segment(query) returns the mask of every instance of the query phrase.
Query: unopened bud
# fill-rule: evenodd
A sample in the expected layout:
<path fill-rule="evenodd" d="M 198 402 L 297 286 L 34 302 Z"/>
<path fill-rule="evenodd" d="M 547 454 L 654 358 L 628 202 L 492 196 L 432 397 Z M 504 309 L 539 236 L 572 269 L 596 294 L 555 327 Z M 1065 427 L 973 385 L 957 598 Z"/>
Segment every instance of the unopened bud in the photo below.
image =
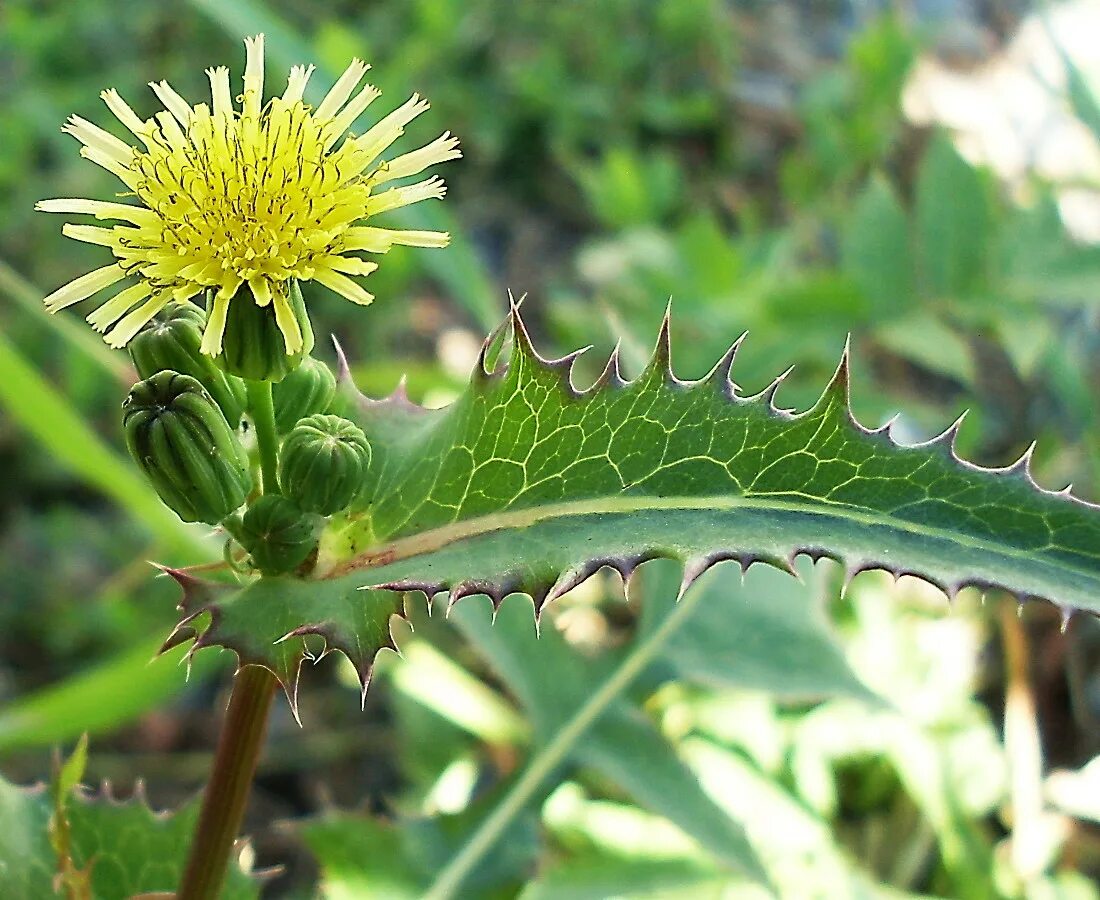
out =
<path fill-rule="evenodd" d="M 371 460 L 371 449 L 363 431 L 349 420 L 333 415 L 313 415 L 301 420 L 290 432 L 283 444 L 280 463 L 280 483 L 284 493 L 295 500 L 303 509 L 328 516 L 349 506 L 359 492 Z"/>
<path fill-rule="evenodd" d="M 212 359 L 199 351 L 207 318 L 203 311 L 192 303 L 174 303 L 166 307 L 132 339 L 128 346 L 131 357 L 141 378 L 148 378 L 161 371 L 170 370 L 193 377 L 201 383 L 221 409 L 230 425 L 235 428 L 239 424 L 246 404 L 244 384 L 241 380 L 219 369 Z"/>
<path fill-rule="evenodd" d="M 293 319 L 301 338 L 301 348 L 291 354 L 287 353 L 287 338 L 277 319 L 275 300 L 262 307 L 256 303 L 248 286 L 243 286 L 235 297 L 229 302 L 221 352 L 214 360 L 226 371 L 243 378 L 259 381 L 279 382 L 308 356 L 314 345 L 314 335 L 297 280 L 291 280 L 286 286 L 289 315 Z"/>
<path fill-rule="evenodd" d="M 306 560 L 317 544 L 317 517 L 305 514 L 293 501 L 278 495 L 266 495 L 259 498 L 247 511 L 243 517 L 240 532 L 240 540 L 251 555 L 253 564 L 264 573 L 275 575 L 290 572 L 297 568 Z"/>
<path fill-rule="evenodd" d="M 273 386 L 273 398 L 276 428 L 280 434 L 290 431 L 302 418 L 327 411 L 335 396 L 336 390 L 336 378 L 326 364 L 312 357 L 306 357 L 298 368 L 291 372 L 280 382 Z"/>
<path fill-rule="evenodd" d="M 135 385 L 123 405 L 123 420 L 126 442 L 130 452 L 163 501 L 185 521 L 200 521 L 215 525 L 243 504 L 252 484 L 247 455 L 221 410 L 197 379 L 172 371 L 162 371 Z"/>

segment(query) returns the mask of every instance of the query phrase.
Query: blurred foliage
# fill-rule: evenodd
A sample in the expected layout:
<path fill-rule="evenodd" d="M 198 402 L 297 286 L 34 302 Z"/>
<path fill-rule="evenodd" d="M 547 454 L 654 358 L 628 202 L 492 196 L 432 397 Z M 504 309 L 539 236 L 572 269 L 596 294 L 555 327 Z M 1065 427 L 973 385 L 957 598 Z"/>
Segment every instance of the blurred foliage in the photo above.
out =
<path fill-rule="evenodd" d="M 279 66 L 315 59 L 328 74 L 359 54 L 394 101 L 414 89 L 433 100 L 435 121 L 461 135 L 466 155 L 436 220 L 462 240 L 443 254 L 390 253 L 372 279 L 378 301 L 366 314 L 316 293 L 319 330 L 337 333 L 368 392 L 387 393 L 405 371 L 414 399 L 445 403 L 463 382 L 481 338 L 515 291 L 545 346 L 595 345 L 585 371 L 594 376 L 619 339 L 627 373 L 637 373 L 669 296 L 674 303 L 674 362 L 681 377 L 698 377 L 742 330 L 752 330 L 733 374 L 747 392 L 761 389 L 783 365 L 798 363 L 779 400 L 803 408 L 832 371 L 848 332 L 857 346 L 854 407 L 872 425 L 904 408 L 896 433 L 924 439 L 968 405 L 974 413 L 959 437 L 963 454 L 987 464 L 1008 463 L 1035 437 L 1040 482 L 1100 498 L 1096 391 L 1100 249 L 1071 238 L 1061 222 L 1056 187 L 1034 177 L 1015 195 L 960 154 L 949 135 L 913 129 L 902 114 L 901 95 L 916 58 L 936 48 L 936 29 L 864 11 L 883 4 L 445 0 L 376 3 L 194 0 L 190 5 L 6 2 L 0 8 L 0 328 L 0 696 L 0 761 L 10 781 L 33 781 L 48 772 L 47 748 L 92 730 L 89 778 L 147 776 L 156 803 L 179 804 L 200 784 L 213 740 L 225 666 L 198 664 L 188 684 L 172 658 L 146 663 L 170 621 L 171 591 L 143 561 L 202 561 L 219 551 L 207 534 L 172 522 L 120 461 L 120 370 L 63 324 L 34 312 L 34 298 L 96 264 L 97 250 L 62 239 L 54 219 L 29 212 L 40 196 L 103 196 L 115 189 L 58 130 L 69 112 L 103 123 L 98 90 L 114 85 L 143 112 L 153 107 L 144 83 L 164 76 L 187 98 L 205 92 L 204 66 L 241 63 L 239 38 L 263 30 Z M 768 897 L 727 867 L 743 840 L 780 896 L 1097 897 L 1096 755 L 1100 748 L 1100 629 L 1077 619 L 1062 636 L 1056 614 L 1037 605 L 1019 619 L 967 592 L 949 616 L 942 597 L 917 585 L 864 574 L 844 593 L 842 573 L 824 562 L 798 583 L 776 573 L 722 566 L 694 590 L 705 592 L 653 662 L 572 743 L 550 779 L 522 799 L 501 840 L 472 867 L 465 897 Z M 652 562 L 638 572 L 627 604 L 617 581 L 602 576 L 550 608 L 536 641 L 525 600 L 510 598 L 492 627 L 486 603 L 468 599 L 447 618 L 419 609 L 380 668 L 361 715 L 353 676 L 323 664 L 302 687 L 303 729 L 276 715 L 249 822 L 259 865 L 284 864 L 265 896 L 420 897 L 594 694 L 673 613 L 678 573 Z M 42 848 L 49 803 L 0 783 L 0 886 L 30 824 Z M 1096 91 L 1069 58 L 1067 104 L 1096 133 Z M 972 19 L 971 4 L 949 4 L 939 30 L 1004 27 Z M 1036 761 L 1008 720 L 1030 727 L 1043 755 Z"/>

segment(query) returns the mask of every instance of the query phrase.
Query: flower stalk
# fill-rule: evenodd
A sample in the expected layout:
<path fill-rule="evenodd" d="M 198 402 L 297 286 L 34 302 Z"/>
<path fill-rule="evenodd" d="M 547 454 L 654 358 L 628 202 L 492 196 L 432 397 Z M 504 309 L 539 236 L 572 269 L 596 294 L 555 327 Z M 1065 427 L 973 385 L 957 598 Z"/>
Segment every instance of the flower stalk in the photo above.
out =
<path fill-rule="evenodd" d="M 276 680 L 270 671 L 260 666 L 246 665 L 237 672 L 211 775 L 205 790 L 200 816 L 192 842 L 188 861 L 176 900 L 216 900 L 225 879 L 231 855 L 247 804 L 265 733 Z"/>
<path fill-rule="evenodd" d="M 272 395 L 272 386 L 269 381 L 246 381 L 249 407 L 256 436 L 261 465 L 262 489 L 264 494 L 278 493 L 278 444 Z"/>

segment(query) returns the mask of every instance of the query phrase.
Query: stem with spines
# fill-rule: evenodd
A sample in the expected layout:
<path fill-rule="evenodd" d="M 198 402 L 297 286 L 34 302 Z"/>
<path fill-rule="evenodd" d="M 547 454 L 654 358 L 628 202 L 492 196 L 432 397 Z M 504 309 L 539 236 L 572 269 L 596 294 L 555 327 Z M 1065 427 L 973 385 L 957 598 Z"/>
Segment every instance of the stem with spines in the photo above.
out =
<path fill-rule="evenodd" d="M 176 900 L 217 900 L 226 876 L 234 844 L 242 823 L 265 735 L 268 716 L 275 691 L 276 678 L 268 669 L 258 666 L 241 666 L 235 676 L 230 699 L 210 778 L 204 792 L 202 807 L 190 849 L 187 864 Z M 259 452 L 264 493 L 278 493 L 278 441 L 274 418 L 271 383 L 247 381 L 247 395 Z"/>

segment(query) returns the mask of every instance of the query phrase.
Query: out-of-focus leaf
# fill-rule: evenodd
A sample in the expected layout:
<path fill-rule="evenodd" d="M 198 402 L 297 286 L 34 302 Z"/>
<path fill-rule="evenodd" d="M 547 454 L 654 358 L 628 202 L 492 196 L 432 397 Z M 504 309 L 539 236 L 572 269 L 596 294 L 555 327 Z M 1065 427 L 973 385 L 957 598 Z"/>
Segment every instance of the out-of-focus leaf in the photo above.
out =
<path fill-rule="evenodd" d="M 662 900 L 694 900 L 705 897 L 721 897 L 723 888 L 729 881 L 729 877 L 702 864 L 683 860 L 624 859 L 602 854 L 590 854 L 583 856 L 572 856 L 548 866 L 520 895 L 520 900 L 605 900 L 610 897 L 655 898 Z M 747 886 L 741 886 L 737 897 L 767 897 L 762 888 L 759 893 Z"/>
<path fill-rule="evenodd" d="M 616 784 L 641 805 L 670 819 L 720 860 L 740 871 L 756 871 L 756 863 L 740 832 L 701 791 L 672 748 L 640 711 L 621 700 L 612 703 L 606 712 L 578 742 L 571 758 L 594 768 Z M 461 631 L 521 701 L 533 721 L 540 743 L 549 739 L 579 710 L 606 673 L 606 666 L 589 662 L 567 645 L 563 637 L 547 622 L 539 638 L 531 623 L 529 601 L 515 597 L 502 606 L 494 624 L 485 605 L 470 601 L 455 608 L 450 615 Z"/>
<path fill-rule="evenodd" d="M 154 813 L 140 794 L 125 802 L 89 797 L 79 789 L 73 791 L 67 805 L 72 869 L 89 873 L 94 898 L 126 898 L 142 892 L 174 892 L 181 875 L 200 805 L 196 799 L 174 813 Z M 22 789 L 0 779 L 0 882 L 5 900 L 39 900 L 55 896 L 53 880 L 60 865 L 47 833 L 52 804 L 48 792 L 40 788 Z M 221 900 L 242 900 L 259 896 L 256 883 L 237 866 L 231 864 Z"/>
<path fill-rule="evenodd" d="M 1055 197 L 1044 193 L 1032 208 L 1016 209 L 1007 220 L 999 236 L 999 254 L 1000 284 L 1005 295 L 1021 303 L 1078 305 L 1094 307 L 1100 297 L 1100 246 L 1076 243 L 1067 233 Z"/>
<path fill-rule="evenodd" d="M 163 505 L 132 464 L 106 445 L 84 420 L 78 411 L 27 362 L 12 343 L 0 333 L 0 402 L 11 416 L 53 456 L 67 468 L 132 514 L 166 545 L 191 555 L 208 549 L 197 533 L 185 527 L 176 516 Z"/>
<path fill-rule="evenodd" d="M 394 687 L 468 732 L 486 741 L 513 742 L 524 738 L 527 730 L 524 721 L 508 704 L 476 678 L 425 641 L 414 639 L 402 645 L 402 657 L 389 667 L 389 677 Z"/>
<path fill-rule="evenodd" d="M 481 799 L 460 814 L 388 823 L 363 814 L 334 813 L 303 823 L 299 831 L 321 866 L 321 891 L 326 900 L 349 900 L 366 897 L 373 900 L 410 900 L 421 897 L 437 872 L 465 841 L 472 828 L 483 815 L 487 804 L 495 799 L 495 793 Z M 488 898 L 514 896 L 538 850 L 538 838 L 533 815 L 527 814 L 514 822 L 507 840 L 473 870 L 464 885 L 468 895 Z"/>
<path fill-rule="evenodd" d="M 64 341 L 65 345 L 78 351 L 101 370 L 120 382 L 124 382 L 131 369 L 125 356 L 109 348 L 101 337 L 85 326 L 83 322 L 74 321 L 73 317 L 50 315 L 42 302 L 47 293 L 39 290 L 11 267 L 6 261 L 0 260 L 0 289 L 33 316 L 49 328 Z"/>
<path fill-rule="evenodd" d="M 22 697 L 0 709 L 0 752 L 30 747 L 42 747 L 69 740 L 84 732 L 95 735 L 110 731 L 163 704 L 183 688 L 185 681 L 181 663 L 183 651 L 172 651 L 160 657 L 155 656 L 161 642 L 153 644 L 139 643 L 89 670 L 81 672 L 59 683 Z M 195 659 L 190 674 L 191 679 L 201 679 L 222 666 L 224 662 L 211 655 L 208 659 L 205 655 Z"/>
<path fill-rule="evenodd" d="M 923 292 L 933 298 L 958 301 L 980 291 L 985 284 L 993 229 L 992 212 L 986 186 L 979 172 L 963 159 L 946 136 L 941 134 L 932 141 L 921 162 L 916 187 L 915 210 L 918 259 Z"/>
<path fill-rule="evenodd" d="M 876 174 L 868 182 L 859 197 L 843 235 L 842 263 L 878 317 L 894 317 L 910 306 L 914 298 L 914 263 L 912 254 L 908 216 L 886 179 Z"/>
<path fill-rule="evenodd" d="M 827 823 L 816 817 L 768 775 L 760 772 L 742 758 L 706 741 L 691 738 L 684 746 L 685 756 L 705 790 L 734 818 L 741 822 L 781 897 L 811 897 L 824 885 L 829 885 L 836 895 L 851 898 L 871 898 L 879 895 L 868 879 L 857 871 L 834 840 Z"/>
<path fill-rule="evenodd" d="M 680 629 L 668 641 L 662 655 L 671 667 L 682 676 L 714 685 L 757 689 L 781 696 L 800 697 L 849 696 L 873 701 L 876 697 L 853 673 L 817 605 L 812 602 L 805 585 L 776 570 L 754 565 L 746 574 L 743 586 L 739 567 L 730 562 L 704 577 L 695 589 L 706 594 Z M 665 560 L 655 560 L 639 569 L 644 600 L 640 604 L 642 636 L 654 631 L 674 607 L 680 579 L 680 567 Z M 816 581 L 816 573 L 809 568 L 808 579 Z"/>

